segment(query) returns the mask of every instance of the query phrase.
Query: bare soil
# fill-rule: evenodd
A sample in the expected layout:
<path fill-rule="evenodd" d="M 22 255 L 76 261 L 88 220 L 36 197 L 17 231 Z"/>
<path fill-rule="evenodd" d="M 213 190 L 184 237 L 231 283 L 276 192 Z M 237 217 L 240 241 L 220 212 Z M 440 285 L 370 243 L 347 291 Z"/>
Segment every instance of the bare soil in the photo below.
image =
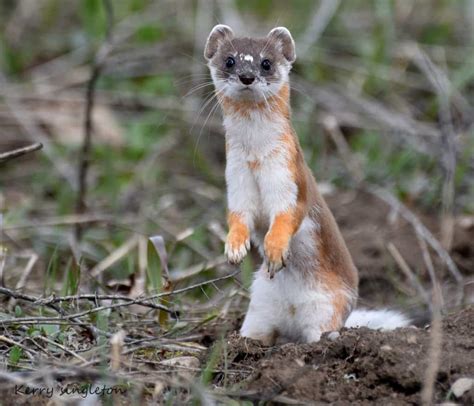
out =
<path fill-rule="evenodd" d="M 231 375 L 227 382 L 234 390 L 250 400 L 265 400 L 277 403 L 312 403 L 316 402 L 349 405 L 378 404 L 382 405 L 419 404 L 424 374 L 431 360 L 427 359 L 430 337 L 429 329 L 410 327 L 388 332 L 383 332 L 366 329 L 342 329 L 339 337 L 331 339 L 326 333 L 317 344 L 287 344 L 277 347 L 263 347 L 256 341 L 241 338 L 236 332 L 228 337 L 227 368 L 243 372 Z M 471 336 L 474 323 L 474 306 L 465 309 L 447 316 L 443 322 L 443 349 L 436 384 L 436 402 L 452 400 L 468 405 L 474 404 L 474 387 L 458 400 L 450 392 L 451 385 L 459 378 L 474 375 L 474 341 Z M 223 374 L 217 374 L 214 381 L 218 385 L 223 385 Z"/>

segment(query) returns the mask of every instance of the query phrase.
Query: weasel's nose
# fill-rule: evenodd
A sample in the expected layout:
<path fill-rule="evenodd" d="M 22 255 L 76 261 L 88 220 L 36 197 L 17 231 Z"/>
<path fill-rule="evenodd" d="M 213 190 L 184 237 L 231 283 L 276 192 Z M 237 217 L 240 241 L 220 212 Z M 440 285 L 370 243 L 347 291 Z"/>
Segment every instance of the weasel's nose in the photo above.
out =
<path fill-rule="evenodd" d="M 255 78 L 256 77 L 246 76 L 239 76 L 240 81 L 245 85 L 250 85 L 254 82 Z"/>

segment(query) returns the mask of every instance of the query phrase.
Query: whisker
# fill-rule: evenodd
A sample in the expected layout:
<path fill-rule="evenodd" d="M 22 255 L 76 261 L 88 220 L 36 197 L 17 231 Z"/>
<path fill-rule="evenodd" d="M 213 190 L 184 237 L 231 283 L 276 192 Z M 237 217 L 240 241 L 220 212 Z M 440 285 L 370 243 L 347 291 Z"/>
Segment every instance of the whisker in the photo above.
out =
<path fill-rule="evenodd" d="M 293 90 L 297 92 L 301 95 L 305 97 L 309 100 L 314 101 L 314 99 L 307 93 L 302 90 L 297 88 L 293 83 L 290 87 L 292 91 Z"/>
<path fill-rule="evenodd" d="M 209 104 L 216 98 L 217 98 L 218 92 L 219 91 L 215 90 L 205 99 L 204 104 L 201 108 L 197 114 L 196 118 L 190 130 L 190 132 L 191 134 L 194 129 L 195 125 L 196 125 L 198 120 L 200 116 L 204 111 Z"/>
<path fill-rule="evenodd" d="M 272 109 L 270 105 L 264 92 L 262 92 L 262 95 L 264 99 L 264 101 L 267 107 L 270 111 L 271 113 Z"/>
<path fill-rule="evenodd" d="M 264 53 L 269 45 L 270 43 L 271 38 L 269 37 L 268 37 L 266 42 L 264 46 L 260 52 L 260 54 L 264 54 Z"/>
<path fill-rule="evenodd" d="M 203 74 L 205 73 L 195 73 L 193 74 L 182 76 L 178 79 L 174 81 L 177 84 L 182 84 L 188 82 L 192 82 L 192 80 L 197 78 L 200 79 L 204 79 L 206 78 L 211 79 L 211 75 L 209 73 Z"/>
<path fill-rule="evenodd" d="M 199 84 L 195 86 L 186 93 L 183 97 L 183 98 L 188 97 L 192 94 L 204 88 L 214 85 L 215 84 L 211 81 L 209 82 L 207 82 Z"/>
<path fill-rule="evenodd" d="M 236 54 L 237 54 L 237 52 L 236 48 L 235 48 L 232 40 L 231 39 L 230 44 L 231 46 Z"/>
<path fill-rule="evenodd" d="M 211 100 L 216 100 L 216 102 L 208 114 L 201 128 L 196 141 L 193 154 L 193 165 L 195 164 L 195 160 L 199 144 L 203 131 L 204 127 L 206 126 L 209 119 L 215 112 L 217 109 L 219 105 L 218 97 L 219 93 L 217 90 L 215 93 L 215 97 L 211 98 Z"/>

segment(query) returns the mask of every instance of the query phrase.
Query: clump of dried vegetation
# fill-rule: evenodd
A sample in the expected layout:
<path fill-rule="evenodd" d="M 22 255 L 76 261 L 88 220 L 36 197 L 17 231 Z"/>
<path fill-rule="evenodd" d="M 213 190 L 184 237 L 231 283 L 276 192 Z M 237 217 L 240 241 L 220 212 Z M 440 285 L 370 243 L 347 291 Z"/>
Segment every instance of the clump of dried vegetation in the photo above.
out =
<path fill-rule="evenodd" d="M 248 298 L 248 286 L 259 259 L 250 255 L 239 270 L 228 266 L 221 252 L 225 233 L 223 137 L 218 108 L 201 51 L 207 35 L 216 21 L 229 23 L 237 32 L 263 35 L 275 25 L 288 25 L 297 40 L 298 59 L 292 75 L 292 100 L 294 121 L 308 161 L 327 196 L 361 274 L 361 305 L 395 305 L 407 311 L 426 310 L 432 316 L 426 331 L 415 333 L 425 346 L 416 350 L 426 367 L 416 371 L 409 401 L 430 402 L 456 398 L 461 402 L 474 372 L 464 365 L 446 372 L 444 361 L 453 349 L 443 346 L 443 317 L 474 302 L 474 134 L 473 130 L 474 42 L 474 1 L 436 2 L 301 0 L 289 7 L 285 1 L 86 0 L 65 4 L 59 0 L 25 1 L 0 3 L 0 304 L 0 390 L 16 403 L 85 401 L 119 404 L 153 403 L 244 404 L 261 400 L 294 403 L 311 400 L 308 393 L 286 387 L 247 391 L 246 378 L 259 378 L 255 368 L 266 368 L 261 356 L 290 351 L 324 363 L 317 346 L 270 350 L 227 339 L 238 326 Z M 340 343 L 355 342 L 354 352 L 379 357 L 356 346 L 365 339 L 384 342 L 383 334 L 353 331 Z M 332 393 L 324 386 L 322 401 L 349 401 L 347 387 Z M 474 349 L 463 341 L 462 356 Z M 390 385 L 396 398 L 403 385 Z M 453 330 L 457 319 L 452 316 L 447 326 Z M 353 355 L 342 360 L 345 370 Z M 404 340 L 408 350 L 417 343 Z M 24 394 L 28 388 L 44 392 Z M 260 380 L 272 386 L 276 379 Z M 56 388 L 49 398 L 47 388 Z"/>

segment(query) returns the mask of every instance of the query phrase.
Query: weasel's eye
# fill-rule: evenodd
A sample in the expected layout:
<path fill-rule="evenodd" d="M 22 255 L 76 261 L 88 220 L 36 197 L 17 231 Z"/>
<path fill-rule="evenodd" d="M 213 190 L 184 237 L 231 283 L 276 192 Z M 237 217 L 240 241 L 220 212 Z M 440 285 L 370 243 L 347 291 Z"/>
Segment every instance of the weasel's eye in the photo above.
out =
<path fill-rule="evenodd" d="M 226 67 L 228 68 L 232 68 L 235 64 L 235 59 L 232 57 L 228 57 L 226 61 Z"/>
<path fill-rule="evenodd" d="M 265 71 L 269 71 L 271 68 L 271 62 L 267 59 L 266 59 L 262 61 L 261 64 L 262 69 L 267 70 Z"/>

